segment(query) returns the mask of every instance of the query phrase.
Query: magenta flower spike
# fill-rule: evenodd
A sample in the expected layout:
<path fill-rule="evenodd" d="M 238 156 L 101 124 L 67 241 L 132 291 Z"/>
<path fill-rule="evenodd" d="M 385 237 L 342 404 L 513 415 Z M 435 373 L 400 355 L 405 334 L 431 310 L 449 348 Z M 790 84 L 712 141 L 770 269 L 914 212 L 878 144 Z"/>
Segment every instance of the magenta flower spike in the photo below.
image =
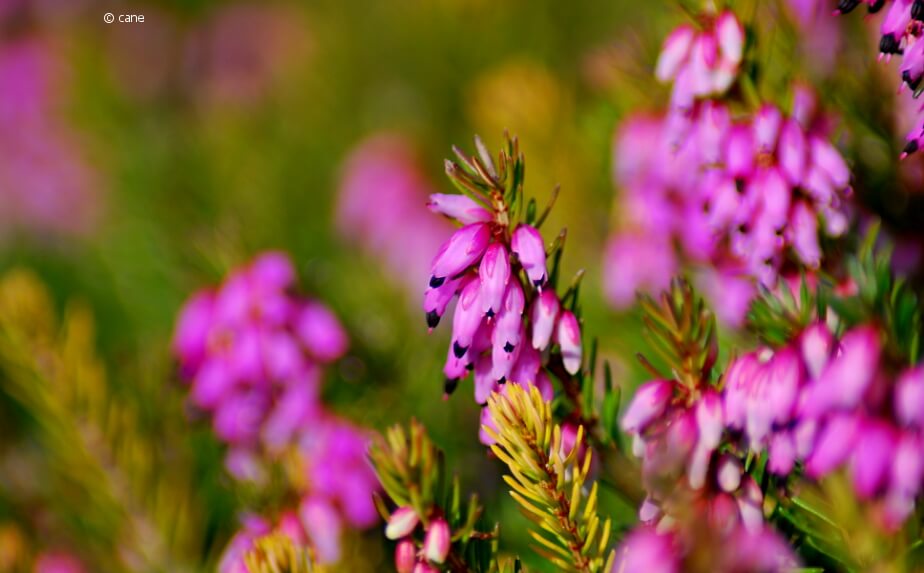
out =
<path fill-rule="evenodd" d="M 494 316 L 500 311 L 511 273 L 509 258 L 506 248 L 501 243 L 494 243 L 489 246 L 481 260 L 478 274 L 481 285 L 481 311 L 490 318 Z"/>
<path fill-rule="evenodd" d="M 444 562 L 449 553 L 451 541 L 451 533 L 447 522 L 441 518 L 437 518 L 431 522 L 425 537 L 423 547 L 423 556 L 430 561 L 436 563 L 440 564 Z"/>
<path fill-rule="evenodd" d="M 492 213 L 485 207 L 469 197 L 461 194 L 431 194 L 427 206 L 432 212 L 437 213 L 458 221 L 464 225 L 490 222 L 493 218 Z"/>
<path fill-rule="evenodd" d="M 582 360 L 582 349 L 580 325 L 576 317 L 571 311 L 563 310 L 559 317 L 556 332 L 556 339 L 561 347 L 563 364 L 567 372 L 573 375 L 580 371 Z"/>
<path fill-rule="evenodd" d="M 533 303 L 531 314 L 532 328 L 533 332 L 532 337 L 532 347 L 541 351 L 548 347 L 552 339 L 560 308 L 560 303 L 554 291 L 546 289 L 537 296 Z"/>
<path fill-rule="evenodd" d="M 623 416 L 621 423 L 622 429 L 628 433 L 637 433 L 643 431 L 648 424 L 664 413 L 673 396 L 673 383 L 668 380 L 655 380 L 645 384 L 638 388 Z"/>
<path fill-rule="evenodd" d="M 516 254 L 530 281 L 534 286 L 541 289 L 547 279 L 546 256 L 544 243 L 539 231 L 530 225 L 522 224 L 515 229 L 511 239 L 511 250 Z"/>
<path fill-rule="evenodd" d="M 454 277 L 479 261 L 487 248 L 490 240 L 490 227 L 484 223 L 473 223 L 458 230 L 443 244 L 432 262 L 430 283 L 430 287 L 437 287 L 443 284 L 447 278 Z"/>

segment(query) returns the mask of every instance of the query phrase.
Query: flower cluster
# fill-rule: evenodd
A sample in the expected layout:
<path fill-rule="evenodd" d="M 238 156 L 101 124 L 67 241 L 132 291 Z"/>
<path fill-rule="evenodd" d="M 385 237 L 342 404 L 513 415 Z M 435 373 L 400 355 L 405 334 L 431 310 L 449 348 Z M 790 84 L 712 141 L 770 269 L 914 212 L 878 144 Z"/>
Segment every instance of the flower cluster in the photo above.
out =
<path fill-rule="evenodd" d="M 380 262 L 388 275 L 413 295 L 415 304 L 424 289 L 432 254 L 451 233 L 453 229 L 443 221 L 433 217 L 424 206 L 426 199 L 432 192 L 432 185 L 425 176 L 407 138 L 394 134 L 378 134 L 363 140 L 349 155 L 344 163 L 342 180 L 338 193 L 337 216 L 338 229 L 342 236 L 357 243 L 367 253 Z"/>
<path fill-rule="evenodd" d="M 770 529 L 753 532 L 743 528 L 722 529 L 714 526 L 711 521 L 706 520 L 707 526 L 703 532 L 703 520 L 695 520 L 692 515 L 683 531 L 664 532 L 648 526 L 642 526 L 629 533 L 618 549 L 613 571 L 624 572 L 648 572 L 669 573 L 692 572 L 727 573 L 745 571 L 756 571 L 778 573 L 798 570 L 798 560 L 783 538 Z"/>
<path fill-rule="evenodd" d="M 441 569 L 437 567 L 445 562 L 449 554 L 451 535 L 449 526 L 445 519 L 437 518 L 426 524 L 422 548 L 418 551 L 414 542 L 411 537 L 420 522 L 414 508 L 405 506 L 397 509 L 390 517 L 386 527 L 385 534 L 387 538 L 398 541 L 395 553 L 395 565 L 398 573 L 436 573 Z"/>
<path fill-rule="evenodd" d="M 825 323 L 814 323 L 788 345 L 773 351 L 761 351 L 741 356 L 730 366 L 726 377 L 725 408 L 727 426 L 742 433 L 752 451 L 769 450 L 768 470 L 779 475 L 789 475 L 799 462 L 809 477 L 820 479 L 843 466 L 847 467 L 856 493 L 862 499 L 875 499 L 885 527 L 898 527 L 912 511 L 924 477 L 924 443 L 921 432 L 924 427 L 924 368 L 907 368 L 893 375 L 886 367 L 887 362 L 880 352 L 884 342 L 876 328 L 864 324 L 851 328 L 838 339 Z"/>
<path fill-rule="evenodd" d="M 841 236 L 848 228 L 847 206 L 844 201 L 849 194 L 850 173 L 844 160 L 827 138 L 828 121 L 817 112 L 813 95 L 797 88 L 790 116 L 768 103 L 753 114 L 736 119 L 725 104 L 713 101 L 700 102 L 689 113 L 658 118 L 636 118 L 626 123 L 617 135 L 615 179 L 624 194 L 624 229 L 612 239 L 607 252 L 607 292 L 613 305 L 621 308 L 631 303 L 635 289 L 662 289 L 677 270 L 679 257 L 673 245 L 678 244 L 684 259 L 705 267 L 702 273 L 703 290 L 711 293 L 723 322 L 740 323 L 754 290 L 749 278 L 771 287 L 790 261 L 814 269 L 823 262 L 818 235 Z"/>
<path fill-rule="evenodd" d="M 376 488 L 376 479 L 365 458 L 366 438 L 358 429 L 324 410 L 319 394 L 323 366 L 346 353 L 347 335 L 333 313 L 317 301 L 302 299 L 290 293 L 295 281 L 295 271 L 286 255 L 271 252 L 261 255 L 248 266 L 233 273 L 219 289 L 203 291 L 193 296 L 180 315 L 173 344 L 184 376 L 191 380 L 191 403 L 211 415 L 216 436 L 231 446 L 225 464 L 236 478 L 262 482 L 265 463 L 280 459 L 283 453 L 294 451 L 301 462 L 296 480 L 305 484 L 299 512 L 305 531 L 322 562 L 336 561 L 339 555 L 338 538 L 344 522 L 355 527 L 368 527 L 377 519 L 370 495 Z"/>
<path fill-rule="evenodd" d="M 717 16 L 710 16 L 705 19 L 702 30 L 697 30 L 691 25 L 678 26 L 665 40 L 655 71 L 656 78 L 662 82 L 673 82 L 671 109 L 685 112 L 691 110 L 697 99 L 723 95 L 733 84 L 741 65 L 744 53 L 745 38 L 744 29 L 732 11 L 724 11 Z"/>
<path fill-rule="evenodd" d="M 0 89 L 5 94 L 0 106 L 0 223 L 0 235 L 14 231 L 26 231 L 41 235 L 73 235 L 87 232 L 98 214 L 99 202 L 95 192 L 97 176 L 80 151 L 79 137 L 58 117 L 59 100 L 64 86 L 56 84 L 55 77 L 63 63 L 48 41 L 26 35 L 0 42 Z M 9 18 L 0 17 L 0 24 L 7 26 L 14 25 L 15 13 Z"/>
<path fill-rule="evenodd" d="M 473 195 L 433 194 L 429 203 L 430 209 L 463 225 L 439 249 L 432 262 L 429 284 L 423 300 L 427 323 L 431 329 L 436 327 L 452 301 L 457 298 L 452 320 L 452 339 L 444 369 L 447 393 L 451 391 L 473 370 L 476 401 L 484 405 L 491 392 L 507 381 L 549 387 L 549 380 L 543 367 L 549 366 L 551 350 L 557 345 L 562 375 L 574 375 L 581 369 L 582 349 L 580 324 L 574 313 L 564 306 L 551 283 L 545 243 L 537 227 L 525 222 L 515 223 L 501 184 L 503 178 L 489 172 L 484 160 L 469 158 L 470 165 L 476 165 L 485 183 L 483 191 L 473 185 Z M 450 176 L 467 177 L 456 164 L 450 164 Z"/>

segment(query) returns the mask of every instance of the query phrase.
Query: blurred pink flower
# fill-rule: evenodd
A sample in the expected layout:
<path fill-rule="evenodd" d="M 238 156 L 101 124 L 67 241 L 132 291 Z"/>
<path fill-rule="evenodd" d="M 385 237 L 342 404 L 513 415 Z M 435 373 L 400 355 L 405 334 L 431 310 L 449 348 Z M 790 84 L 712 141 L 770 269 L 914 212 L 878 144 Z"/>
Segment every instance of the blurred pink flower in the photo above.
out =
<path fill-rule="evenodd" d="M 336 216 L 339 230 L 342 236 L 362 248 L 369 256 L 378 260 L 388 275 L 396 282 L 403 285 L 415 303 L 423 293 L 423 289 L 429 276 L 431 259 L 440 246 L 452 234 L 452 227 L 432 215 L 426 206 L 433 189 L 423 172 L 408 140 L 400 135 L 383 133 L 368 137 L 356 146 L 344 163 L 339 191 Z"/>
<path fill-rule="evenodd" d="M 0 118 L 0 236 L 17 231 L 46 236 L 82 234 L 90 231 L 99 209 L 96 175 L 79 151 L 79 143 L 76 136 L 58 116 L 62 87 L 58 81 L 65 65 L 49 45 L 37 38 L 24 37 L 0 44 Z"/>
<path fill-rule="evenodd" d="M 36 560 L 35 569 L 35 573 L 85 573 L 86 570 L 78 559 L 74 556 L 68 553 L 56 552 L 42 553 Z"/>

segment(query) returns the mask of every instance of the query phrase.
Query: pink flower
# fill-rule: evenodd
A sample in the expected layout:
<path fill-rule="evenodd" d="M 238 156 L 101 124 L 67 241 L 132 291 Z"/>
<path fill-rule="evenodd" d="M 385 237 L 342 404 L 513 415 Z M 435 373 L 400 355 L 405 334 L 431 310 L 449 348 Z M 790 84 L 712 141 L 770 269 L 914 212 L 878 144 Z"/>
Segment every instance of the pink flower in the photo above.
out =
<path fill-rule="evenodd" d="M 665 410 L 673 395 L 673 385 L 671 381 L 665 380 L 654 380 L 639 387 L 624 414 L 621 423 L 622 429 L 628 433 L 633 433 L 641 431 L 653 420 L 661 415 Z"/>
<path fill-rule="evenodd" d="M 394 511 L 386 524 L 385 535 L 388 539 L 397 540 L 405 537 L 411 534 L 419 522 L 416 512 L 412 507 L 401 507 Z"/>
<path fill-rule="evenodd" d="M 451 543 L 449 526 L 445 520 L 441 518 L 437 518 L 430 523 L 426 533 L 423 545 L 423 556 L 430 561 L 436 563 L 443 563 L 448 555 Z"/>
<path fill-rule="evenodd" d="M 60 553 L 44 553 L 38 556 L 35 566 L 35 573 L 84 573 L 85 569 L 80 561 L 71 554 L 58 552 Z"/>
<path fill-rule="evenodd" d="M 454 277 L 479 261 L 487 248 L 490 238 L 489 226 L 484 223 L 474 223 L 465 226 L 454 233 L 440 248 L 432 263 L 430 283 L 430 287 L 438 287 L 449 277 Z"/>
<path fill-rule="evenodd" d="M 617 550 L 613 573 L 679 573 L 682 569 L 677 548 L 671 535 L 657 533 L 653 528 L 642 527 L 636 529 L 625 538 Z"/>
<path fill-rule="evenodd" d="M 558 317 L 560 308 L 560 304 L 557 296 L 553 291 L 546 289 L 536 297 L 533 303 L 531 318 L 533 330 L 532 341 L 533 348 L 540 351 L 545 349 L 550 344 Z"/>
<path fill-rule="evenodd" d="M 580 371 L 582 360 L 582 351 L 580 326 L 576 317 L 571 311 L 563 310 L 560 315 L 558 321 L 558 326 L 556 332 L 556 339 L 561 347 L 563 363 L 567 372 L 573 375 Z"/>
<path fill-rule="evenodd" d="M 537 229 L 529 225 L 521 224 L 514 231 L 511 240 L 511 251 L 518 256 L 519 260 L 532 284 L 541 289 L 547 278 L 545 246 L 541 236 Z"/>
<path fill-rule="evenodd" d="M 413 573 L 416 560 L 416 548 L 413 541 L 405 539 L 399 542 L 396 547 L 395 554 L 395 565 L 397 573 Z"/>
<path fill-rule="evenodd" d="M 489 246 L 481 260 L 478 274 L 481 288 L 481 311 L 486 315 L 491 317 L 500 312 L 511 271 L 507 250 L 501 243 L 494 243 Z"/>

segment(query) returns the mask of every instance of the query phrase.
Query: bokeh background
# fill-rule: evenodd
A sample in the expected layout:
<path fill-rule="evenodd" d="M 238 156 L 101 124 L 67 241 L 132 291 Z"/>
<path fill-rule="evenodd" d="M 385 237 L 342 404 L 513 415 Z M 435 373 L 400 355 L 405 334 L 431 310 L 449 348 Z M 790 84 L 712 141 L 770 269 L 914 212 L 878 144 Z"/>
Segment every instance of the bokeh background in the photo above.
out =
<path fill-rule="evenodd" d="M 529 557 L 524 523 L 501 485 L 499 466 L 477 441 L 479 411 L 467 382 L 444 402 L 441 369 L 447 343 L 445 327 L 428 336 L 420 303 L 430 258 L 451 227 L 423 207 L 429 192 L 452 192 L 441 170 L 453 144 L 470 149 L 474 133 L 496 148 L 506 130 L 519 137 L 527 158 L 527 193 L 542 203 L 559 183 L 562 191 L 547 229 L 568 228 L 565 275 L 587 269 L 582 291 L 585 325 L 627 389 L 644 377 L 633 355 L 644 348 L 636 314 L 611 310 L 602 291 L 602 252 L 614 222 L 613 137 L 618 121 L 630 111 L 662 106 L 668 93 L 649 78 L 662 36 L 685 16 L 676 2 L 613 0 L 452 0 L 174 1 L 2 0 L 0 4 L 0 274 L 0 308 L 38 334 L 30 357 L 52 357 L 81 384 L 74 398 L 65 382 L 33 396 L 15 352 L 0 355 L 0 571 L 15 571 L 44 551 L 65 551 L 78 555 L 91 571 L 133 570 L 132 545 L 144 547 L 157 571 L 210 571 L 237 525 L 237 513 L 260 495 L 232 483 L 222 465 L 222 446 L 186 403 L 169 346 L 178 310 L 187 296 L 268 248 L 288 252 L 297 266 L 301 291 L 326 302 L 344 322 L 351 339 L 350 353 L 325 375 L 324 396 L 331 409 L 365 427 L 380 429 L 413 417 L 425 423 L 468 489 L 479 492 L 492 520 L 503 521 L 502 548 Z M 349 539 L 355 560 L 343 570 L 376 571 L 390 568 L 390 551 L 378 529 Z M 104 13 L 144 15 L 144 23 L 104 23 Z M 603 506 L 630 522 L 632 512 L 609 493 Z M 137 539 L 122 536 L 125 519 L 136 525 Z M 97 473 L 112 491 L 97 492 Z"/>

